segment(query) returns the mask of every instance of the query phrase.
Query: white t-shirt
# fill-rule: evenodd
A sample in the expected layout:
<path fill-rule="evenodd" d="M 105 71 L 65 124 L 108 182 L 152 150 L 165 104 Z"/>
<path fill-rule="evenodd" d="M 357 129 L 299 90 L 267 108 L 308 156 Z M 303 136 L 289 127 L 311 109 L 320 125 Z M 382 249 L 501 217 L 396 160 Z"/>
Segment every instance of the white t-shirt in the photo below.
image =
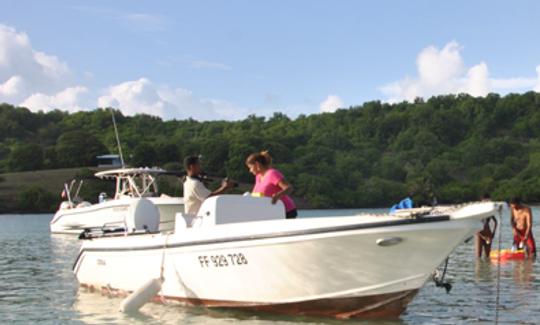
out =
<path fill-rule="evenodd" d="M 211 194 L 211 191 L 207 189 L 201 181 L 195 178 L 187 176 L 185 181 L 183 185 L 184 195 L 184 213 L 192 215 L 196 215 L 199 210 L 201 206 L 203 201 Z"/>

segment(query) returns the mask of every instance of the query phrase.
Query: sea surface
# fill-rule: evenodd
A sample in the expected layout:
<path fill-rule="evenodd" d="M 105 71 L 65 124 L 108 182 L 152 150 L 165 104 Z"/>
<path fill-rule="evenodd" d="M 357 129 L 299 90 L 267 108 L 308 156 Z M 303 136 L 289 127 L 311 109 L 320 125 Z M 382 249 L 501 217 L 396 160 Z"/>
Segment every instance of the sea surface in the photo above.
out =
<path fill-rule="evenodd" d="M 223 310 L 208 310 L 204 308 L 172 306 L 150 303 L 144 306 L 139 313 L 127 315 L 119 312 L 120 298 L 110 298 L 81 290 L 71 270 L 81 242 L 71 236 L 49 234 L 48 223 L 53 215 L 0 215 L 0 324 L 233 324 L 237 325 L 250 324 L 461 324 L 491 324 L 495 323 L 498 272 L 497 265 L 488 261 L 475 259 L 473 241 L 460 245 L 449 258 L 447 278 L 452 281 L 453 288 L 449 294 L 434 285 L 431 281 L 427 283 L 398 320 L 359 320 L 339 321 L 331 319 L 264 315 Z M 540 324 L 540 261 L 520 261 L 500 264 L 499 324 Z M 375 210 L 306 210 L 300 212 L 300 217 L 316 217 L 324 215 L 352 215 L 364 212 L 378 212 Z M 506 210 L 503 216 L 502 247 L 507 249 L 511 244 L 511 230 L 509 224 L 509 214 Z M 535 207 L 533 212 L 535 238 L 540 238 L 540 207 Z M 494 239 L 494 249 L 498 244 L 498 240 Z"/>

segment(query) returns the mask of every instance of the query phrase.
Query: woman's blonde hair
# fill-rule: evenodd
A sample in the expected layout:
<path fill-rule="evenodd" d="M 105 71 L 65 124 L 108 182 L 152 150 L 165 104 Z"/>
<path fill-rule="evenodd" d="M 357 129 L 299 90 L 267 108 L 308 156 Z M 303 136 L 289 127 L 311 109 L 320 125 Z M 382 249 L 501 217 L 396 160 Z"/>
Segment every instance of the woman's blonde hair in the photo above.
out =
<path fill-rule="evenodd" d="M 259 162 L 262 166 L 266 167 L 270 166 L 272 162 L 272 158 L 268 152 L 267 150 L 258 153 L 254 153 L 248 156 L 246 160 L 246 164 L 249 165 L 256 163 L 254 162 Z"/>

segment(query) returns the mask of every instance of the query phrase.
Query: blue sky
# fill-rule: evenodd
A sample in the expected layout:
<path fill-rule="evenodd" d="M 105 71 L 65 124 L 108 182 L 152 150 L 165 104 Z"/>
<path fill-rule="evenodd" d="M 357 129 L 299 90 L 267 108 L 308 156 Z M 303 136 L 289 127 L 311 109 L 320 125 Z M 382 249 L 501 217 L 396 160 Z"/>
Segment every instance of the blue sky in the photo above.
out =
<path fill-rule="evenodd" d="M 127 114 L 148 113 L 168 119 L 241 119 L 250 114 L 267 116 L 278 110 L 292 117 L 302 114 L 313 114 L 374 100 L 393 102 L 440 94 L 465 92 L 479 97 L 491 92 L 505 93 L 540 90 L 540 42 L 536 39 L 540 28 L 540 1 L 449 1 L 444 3 L 431 1 L 159 1 L 0 1 L 0 102 L 26 106 L 35 111 L 57 108 L 70 111 L 94 109 L 99 106 L 114 106 Z"/>

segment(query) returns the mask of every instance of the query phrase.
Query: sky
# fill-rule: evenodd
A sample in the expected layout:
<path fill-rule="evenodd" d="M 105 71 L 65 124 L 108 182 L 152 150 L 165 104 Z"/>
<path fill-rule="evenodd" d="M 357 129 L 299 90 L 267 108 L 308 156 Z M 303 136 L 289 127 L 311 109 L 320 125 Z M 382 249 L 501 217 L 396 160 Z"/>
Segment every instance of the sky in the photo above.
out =
<path fill-rule="evenodd" d="M 389 1 L 385 0 L 371 1 L 188 1 L 59 1 L 0 0 L 0 101 L 26 107 L 33 111 L 59 109 L 72 112 L 112 106 L 127 115 L 146 113 L 166 119 L 239 120 L 251 115 L 268 116 L 280 111 L 291 117 L 329 112 L 375 100 L 392 103 L 443 94 L 467 93 L 478 97 L 493 92 L 502 94 L 540 90 L 540 1 Z"/>

